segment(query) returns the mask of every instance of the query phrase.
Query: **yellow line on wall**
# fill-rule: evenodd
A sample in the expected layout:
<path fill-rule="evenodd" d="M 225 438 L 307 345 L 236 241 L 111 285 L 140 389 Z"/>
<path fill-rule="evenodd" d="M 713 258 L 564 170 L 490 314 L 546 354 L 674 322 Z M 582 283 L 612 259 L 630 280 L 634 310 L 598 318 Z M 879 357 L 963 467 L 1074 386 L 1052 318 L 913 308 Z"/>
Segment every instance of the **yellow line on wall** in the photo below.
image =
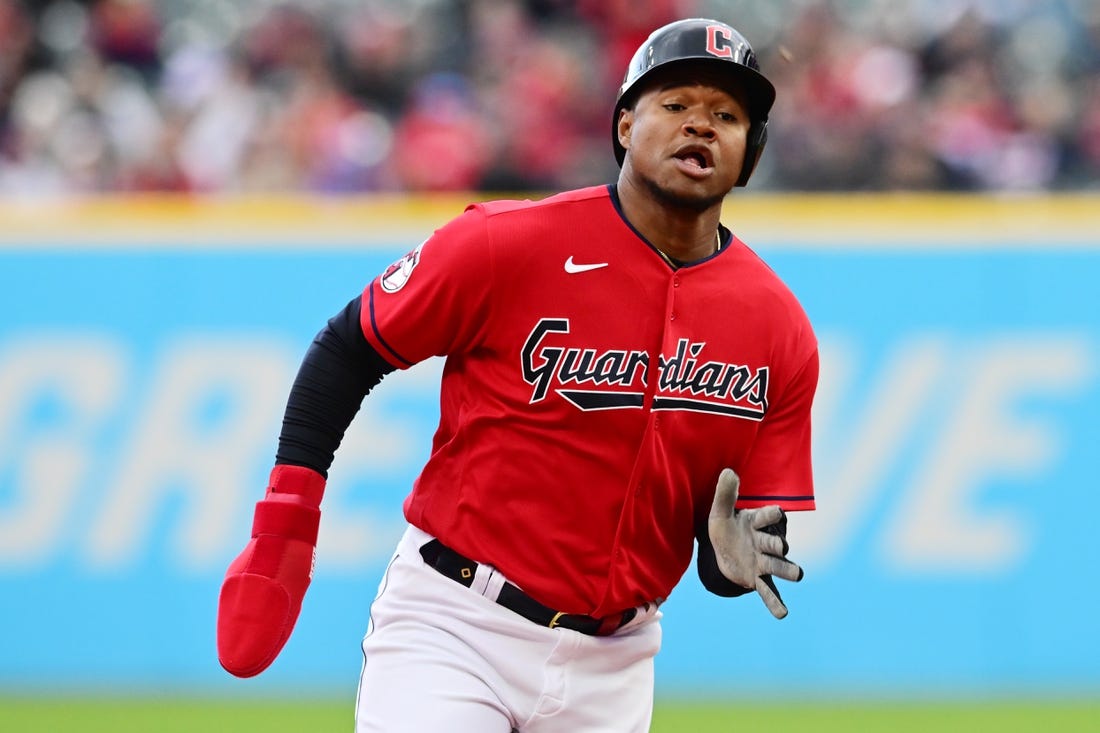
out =
<path fill-rule="evenodd" d="M 462 212 L 470 197 L 448 196 L 426 197 L 385 196 L 340 198 L 299 196 L 228 197 L 203 198 L 165 195 L 144 195 L 138 196 L 81 198 L 52 201 L 0 202 L 0 246 L 40 242 L 76 245 L 132 247 L 160 243 L 199 248 L 224 246 L 228 242 L 249 247 L 309 246 L 344 248 L 358 243 L 368 246 L 383 240 L 404 239 L 414 232 L 426 237 L 435 228 Z"/>
<path fill-rule="evenodd" d="M 728 198 L 722 220 L 751 243 L 757 236 L 767 241 L 788 241 L 860 248 L 901 246 L 925 248 L 1002 247 L 1042 248 L 1049 245 L 1092 248 L 1100 247 L 1100 194 L 1051 195 L 843 194 Z"/>
<path fill-rule="evenodd" d="M 165 244 L 187 248 L 219 248 L 227 245 L 250 248 L 308 247 L 320 249 L 367 248 L 424 238 L 474 201 L 495 198 L 540 198 L 536 195 L 449 194 L 429 196 L 379 195 L 344 197 L 278 196 L 205 198 L 167 195 L 109 196 L 56 200 L 0 201 L 0 249 L 39 244 L 99 248 L 141 248 Z M 1090 248 L 1100 247 L 1100 194 L 1039 195 L 856 194 L 776 195 L 745 192 L 727 198 L 722 220 L 752 246 L 907 247 L 1004 247 L 1042 248 L 1049 245 Z"/>

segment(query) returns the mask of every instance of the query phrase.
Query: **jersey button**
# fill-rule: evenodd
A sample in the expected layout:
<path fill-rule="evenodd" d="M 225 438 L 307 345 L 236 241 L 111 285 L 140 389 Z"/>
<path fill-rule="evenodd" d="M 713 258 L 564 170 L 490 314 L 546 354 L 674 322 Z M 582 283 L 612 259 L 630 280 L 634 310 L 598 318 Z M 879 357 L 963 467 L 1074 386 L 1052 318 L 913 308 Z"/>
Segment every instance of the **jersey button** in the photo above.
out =
<path fill-rule="evenodd" d="M 676 314 L 674 313 L 673 312 L 670 316 L 670 321 L 675 321 L 676 319 Z"/>
<path fill-rule="evenodd" d="M 680 287 L 680 281 L 679 277 L 675 277 L 673 282 L 673 286 L 676 288 Z"/>

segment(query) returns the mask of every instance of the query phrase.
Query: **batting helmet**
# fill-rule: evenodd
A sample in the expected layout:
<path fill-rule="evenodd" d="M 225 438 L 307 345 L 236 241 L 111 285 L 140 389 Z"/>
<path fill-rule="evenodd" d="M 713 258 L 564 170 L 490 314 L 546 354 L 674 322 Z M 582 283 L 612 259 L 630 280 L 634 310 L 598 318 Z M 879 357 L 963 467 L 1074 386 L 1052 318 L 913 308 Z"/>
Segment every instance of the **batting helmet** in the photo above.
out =
<path fill-rule="evenodd" d="M 629 64 L 617 98 L 612 119 L 612 142 L 617 162 L 621 167 L 626 151 L 619 142 L 617 128 L 621 110 L 633 104 L 647 78 L 656 71 L 678 65 L 707 63 L 743 84 L 747 94 L 751 124 L 748 132 L 744 163 L 736 186 L 745 186 L 753 171 L 767 141 L 767 118 L 776 95 L 775 87 L 760 72 L 755 54 L 744 36 L 727 24 L 711 19 L 695 18 L 673 22 L 654 31 L 635 53 Z"/>

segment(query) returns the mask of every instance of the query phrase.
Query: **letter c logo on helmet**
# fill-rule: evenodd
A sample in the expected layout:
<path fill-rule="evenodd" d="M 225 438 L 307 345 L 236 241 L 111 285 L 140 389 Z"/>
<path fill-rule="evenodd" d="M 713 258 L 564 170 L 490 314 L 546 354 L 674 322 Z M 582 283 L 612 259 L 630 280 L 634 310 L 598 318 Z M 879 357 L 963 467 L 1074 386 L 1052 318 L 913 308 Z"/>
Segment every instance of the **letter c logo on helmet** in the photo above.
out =
<path fill-rule="evenodd" d="M 732 37 L 731 29 L 723 25 L 711 25 L 707 27 L 707 51 L 716 57 L 725 58 L 733 58 L 733 49 L 731 45 Z M 721 37 L 724 41 L 723 45 L 719 45 L 718 40 Z"/>
<path fill-rule="evenodd" d="M 619 91 L 612 117 L 612 143 L 617 162 L 622 166 L 626 152 L 618 140 L 618 120 L 621 110 L 631 105 L 640 92 L 646 80 L 654 71 L 686 64 L 708 63 L 742 84 L 747 94 L 751 122 L 747 137 L 745 158 L 739 178 L 735 185 L 744 187 L 755 168 L 767 140 L 767 118 L 776 96 L 775 86 L 760 72 L 755 54 L 744 36 L 727 24 L 712 19 L 694 18 L 670 23 L 654 31 L 636 51 L 629 64 Z"/>

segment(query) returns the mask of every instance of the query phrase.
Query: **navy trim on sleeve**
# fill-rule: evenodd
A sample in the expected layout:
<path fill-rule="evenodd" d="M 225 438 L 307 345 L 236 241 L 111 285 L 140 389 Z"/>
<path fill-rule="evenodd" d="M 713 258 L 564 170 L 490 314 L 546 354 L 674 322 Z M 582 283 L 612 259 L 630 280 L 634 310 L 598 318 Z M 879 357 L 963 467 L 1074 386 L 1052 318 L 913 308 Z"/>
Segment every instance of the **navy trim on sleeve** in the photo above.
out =
<path fill-rule="evenodd" d="M 382 336 L 379 330 L 375 319 L 374 304 L 374 290 L 373 286 L 369 290 L 369 311 L 371 327 L 374 334 L 380 344 L 383 345 L 392 356 L 406 366 L 412 366 L 415 362 L 409 360 L 403 357 L 394 350 L 385 340 Z"/>
<path fill-rule="evenodd" d="M 815 499 L 814 495 L 740 495 L 738 501 L 747 502 L 753 502 L 758 501 L 770 503 L 775 503 L 779 501 L 790 502 L 809 502 Z"/>

